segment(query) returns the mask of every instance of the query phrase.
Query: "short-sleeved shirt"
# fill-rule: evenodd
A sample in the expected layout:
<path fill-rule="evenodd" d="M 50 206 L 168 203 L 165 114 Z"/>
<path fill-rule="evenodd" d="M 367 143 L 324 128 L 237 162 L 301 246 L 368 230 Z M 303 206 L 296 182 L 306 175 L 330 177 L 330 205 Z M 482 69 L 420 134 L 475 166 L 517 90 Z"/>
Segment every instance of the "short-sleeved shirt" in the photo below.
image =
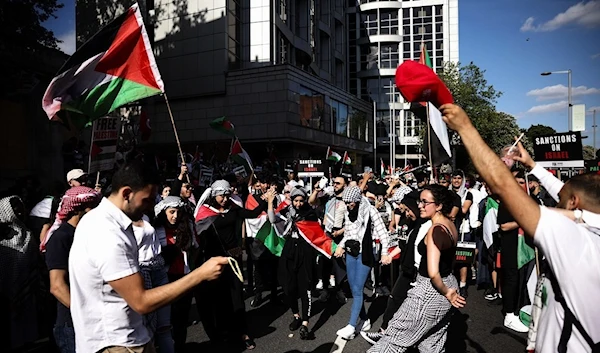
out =
<path fill-rule="evenodd" d="M 144 265 L 149 263 L 157 257 L 161 252 L 161 245 L 157 235 L 154 227 L 150 224 L 147 216 L 144 216 L 143 221 L 143 226 L 139 227 L 134 225 L 133 228 L 135 237 L 138 244 L 139 262 L 140 264 Z"/>
<path fill-rule="evenodd" d="M 53 233 L 46 246 L 45 260 L 49 271 L 54 270 L 63 270 L 68 271 L 68 266 L 69 252 L 73 242 L 75 231 L 75 227 L 65 222 Z M 56 326 L 62 326 L 67 325 L 72 326 L 72 322 L 70 310 L 59 301 L 57 301 L 57 311 Z"/>
<path fill-rule="evenodd" d="M 81 352 L 96 352 L 111 346 L 123 346 L 128 347 L 144 345 L 150 341 L 151 335 L 143 322 L 142 315 L 134 311 L 120 295 L 108 283 L 139 272 L 138 247 L 134 234 L 131 219 L 106 198 L 101 201 L 100 205 L 85 215 L 78 225 L 69 258 L 69 274 L 71 293 L 71 313 L 76 334 L 76 351 Z"/>
<path fill-rule="evenodd" d="M 594 342 L 600 342 L 600 326 L 597 321 L 600 316 L 600 307 L 594 302 L 600 296 L 600 215 L 584 212 L 583 220 L 586 224 L 577 224 L 559 213 L 541 206 L 541 212 L 534 240 L 544 253 L 559 284 L 567 305 L 581 323 Z M 547 353 L 556 353 L 563 325 L 564 311 L 561 305 L 553 299 L 549 299 L 547 308 L 542 311 L 536 343 L 536 352 Z M 590 348 L 577 329 L 573 327 L 572 334 L 568 342 L 567 352 L 592 352 Z"/>

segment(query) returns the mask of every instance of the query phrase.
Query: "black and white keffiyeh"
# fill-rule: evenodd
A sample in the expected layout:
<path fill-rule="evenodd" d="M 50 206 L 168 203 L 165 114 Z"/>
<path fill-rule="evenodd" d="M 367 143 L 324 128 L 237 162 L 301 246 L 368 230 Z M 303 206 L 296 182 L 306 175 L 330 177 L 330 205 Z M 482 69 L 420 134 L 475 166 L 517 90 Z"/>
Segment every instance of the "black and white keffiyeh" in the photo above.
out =
<path fill-rule="evenodd" d="M 155 204 L 154 210 L 155 216 L 157 216 L 162 212 L 169 208 L 180 208 L 184 206 L 184 202 L 183 201 L 180 197 L 176 196 L 167 196 L 156 205 Z"/>
<path fill-rule="evenodd" d="M 362 198 L 362 194 L 361 189 L 357 186 L 351 186 L 346 188 L 342 196 L 342 200 L 345 202 L 360 202 Z"/>

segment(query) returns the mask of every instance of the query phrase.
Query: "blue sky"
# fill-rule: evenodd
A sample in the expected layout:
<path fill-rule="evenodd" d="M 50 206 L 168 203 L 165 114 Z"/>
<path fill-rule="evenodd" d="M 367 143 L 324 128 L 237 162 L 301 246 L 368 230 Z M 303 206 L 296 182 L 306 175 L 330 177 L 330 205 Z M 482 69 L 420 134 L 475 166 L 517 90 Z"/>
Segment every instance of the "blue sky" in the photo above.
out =
<path fill-rule="evenodd" d="M 539 75 L 545 71 L 572 70 L 573 104 L 585 104 L 588 111 L 595 107 L 600 122 L 600 39 L 600 0 L 575 1 L 571 0 L 459 0 L 459 27 L 460 61 L 465 64 L 471 61 L 486 71 L 486 80 L 504 94 L 498 101 L 497 108 L 516 117 L 520 126 L 526 128 L 533 124 L 543 124 L 551 126 L 558 131 L 567 131 L 567 74 Z M 60 47 L 68 54 L 75 49 L 74 10 L 75 0 L 63 0 L 65 7 L 57 13 L 58 19 L 46 23 L 63 42 Z M 583 134 L 591 137 L 583 143 L 592 144 L 592 115 L 589 111 L 586 120 L 586 130 Z M 600 145 L 600 128 L 596 136 Z"/>

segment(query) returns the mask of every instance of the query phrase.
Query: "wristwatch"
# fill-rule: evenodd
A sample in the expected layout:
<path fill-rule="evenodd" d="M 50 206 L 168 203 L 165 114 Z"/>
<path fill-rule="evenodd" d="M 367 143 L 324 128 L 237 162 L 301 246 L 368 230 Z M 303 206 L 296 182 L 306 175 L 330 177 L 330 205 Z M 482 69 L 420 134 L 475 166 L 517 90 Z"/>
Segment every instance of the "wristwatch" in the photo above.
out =
<path fill-rule="evenodd" d="M 578 223 L 583 223 L 583 222 L 582 218 L 583 214 L 582 210 L 579 209 L 575 209 L 573 212 L 575 218 L 575 222 Z"/>

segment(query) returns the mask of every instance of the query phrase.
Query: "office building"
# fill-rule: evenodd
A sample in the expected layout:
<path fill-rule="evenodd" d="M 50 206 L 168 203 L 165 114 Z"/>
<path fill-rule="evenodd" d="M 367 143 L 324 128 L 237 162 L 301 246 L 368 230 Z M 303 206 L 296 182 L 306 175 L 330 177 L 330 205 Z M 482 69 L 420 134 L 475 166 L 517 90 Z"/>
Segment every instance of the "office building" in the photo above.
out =
<path fill-rule="evenodd" d="M 229 137 L 209 128 L 209 121 L 224 116 L 232 122 L 243 146 L 258 163 L 267 155 L 267 146 L 274 147 L 276 156 L 281 162 L 299 158 L 324 158 L 328 146 L 340 154 L 348 151 L 358 171 L 363 157 L 373 152 L 373 105 L 348 92 L 348 80 L 346 11 L 347 3 L 341 0 L 148 0 L 140 5 L 146 15 L 146 23 L 184 151 L 194 153 L 196 145 L 205 156 L 218 152 L 220 159 L 228 155 Z M 155 98 L 145 107 L 152 123 L 152 136 L 147 147 L 174 156 L 177 150 L 167 108 L 162 98 Z M 125 9 L 127 4 L 112 5 L 121 7 L 117 11 L 110 9 L 114 15 Z M 104 9 L 92 9 L 95 13 L 105 13 Z"/>
<path fill-rule="evenodd" d="M 458 0 L 414 0 L 392 1 L 360 0 L 348 9 L 349 45 L 349 91 L 361 99 L 374 103 L 377 123 L 377 159 L 381 158 L 389 165 L 390 127 L 390 116 L 394 117 L 394 140 L 396 145 L 395 166 L 404 166 L 406 161 L 416 165 L 421 163 L 419 144 L 419 131 L 425 122 L 419 121 L 408 109 L 410 104 L 405 102 L 395 86 L 394 80 L 396 68 L 405 60 L 418 60 L 421 52 L 421 44 L 425 46 L 431 59 L 434 71 L 440 70 L 445 62 L 458 62 L 459 56 L 458 27 Z"/>

